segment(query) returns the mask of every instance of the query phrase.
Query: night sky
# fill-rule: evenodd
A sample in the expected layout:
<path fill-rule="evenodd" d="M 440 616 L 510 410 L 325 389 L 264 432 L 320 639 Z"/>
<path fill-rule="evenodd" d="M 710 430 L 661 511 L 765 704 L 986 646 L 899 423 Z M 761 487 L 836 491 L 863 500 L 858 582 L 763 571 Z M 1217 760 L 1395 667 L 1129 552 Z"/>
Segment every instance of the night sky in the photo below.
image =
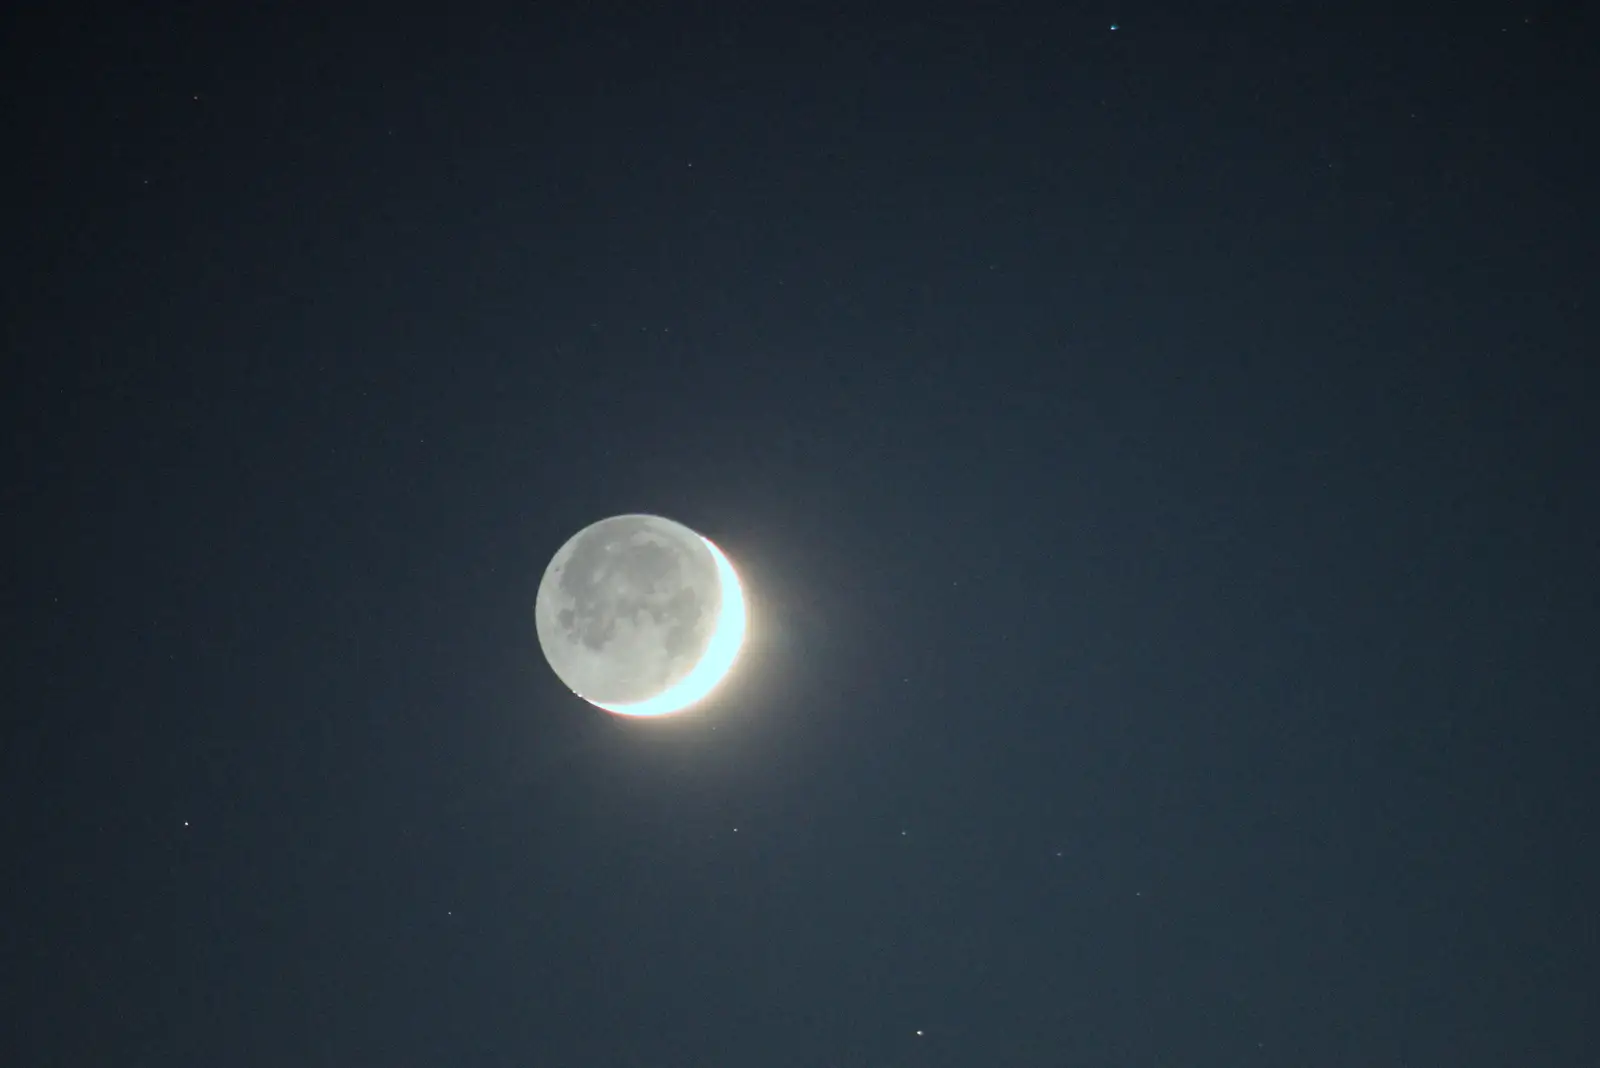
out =
<path fill-rule="evenodd" d="M 1481 3 L 1412 16 L 1337 4 L 1108 4 L 834 12 L 751 5 L 528 5 L 495 13 L 164 4 L 94 17 L 58 5 L 5 15 L 4 519 L 15 538 L 4 588 L 0 1045 L 7 1066 L 422 1068 L 1209 1068 L 1591 1068 L 1598 1063 L 1600 593 L 1596 170 L 1594 24 L 1574 6 Z M 670 515 L 720 544 L 748 588 L 752 636 L 726 683 L 689 714 L 648 723 L 606 714 L 567 693 L 539 653 L 532 604 L 549 557 L 583 525 L 629 511 Z"/>

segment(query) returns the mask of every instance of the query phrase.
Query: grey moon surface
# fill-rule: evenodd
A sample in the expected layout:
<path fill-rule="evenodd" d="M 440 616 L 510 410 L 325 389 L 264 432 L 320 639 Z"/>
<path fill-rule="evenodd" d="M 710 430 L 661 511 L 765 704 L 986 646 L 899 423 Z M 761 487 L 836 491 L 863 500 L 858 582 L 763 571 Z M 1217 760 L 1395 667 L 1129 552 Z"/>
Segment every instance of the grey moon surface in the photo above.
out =
<path fill-rule="evenodd" d="M 698 534 L 677 522 L 651 515 L 623 515 L 601 520 L 579 531 L 556 552 L 540 581 L 535 610 L 538 639 L 545 657 L 561 681 L 578 696 L 600 705 L 624 705 L 653 698 L 680 682 L 702 657 L 715 633 L 722 604 L 721 582 L 713 554 Z"/>

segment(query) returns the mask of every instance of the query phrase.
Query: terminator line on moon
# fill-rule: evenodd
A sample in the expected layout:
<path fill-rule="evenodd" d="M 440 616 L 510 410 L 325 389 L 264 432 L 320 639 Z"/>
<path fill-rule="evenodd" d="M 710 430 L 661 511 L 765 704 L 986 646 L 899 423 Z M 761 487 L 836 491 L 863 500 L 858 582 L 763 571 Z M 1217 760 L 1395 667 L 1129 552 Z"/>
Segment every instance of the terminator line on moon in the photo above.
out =
<path fill-rule="evenodd" d="M 561 681 L 578 696 L 602 709 L 623 715 L 654 716 L 680 711 L 706 696 L 728 672 L 738 654 L 746 630 L 746 612 L 741 585 L 729 561 L 713 543 L 681 524 L 652 515 L 623 515 L 601 520 L 574 534 L 553 557 L 540 582 L 535 609 L 538 638 L 545 657 Z"/>

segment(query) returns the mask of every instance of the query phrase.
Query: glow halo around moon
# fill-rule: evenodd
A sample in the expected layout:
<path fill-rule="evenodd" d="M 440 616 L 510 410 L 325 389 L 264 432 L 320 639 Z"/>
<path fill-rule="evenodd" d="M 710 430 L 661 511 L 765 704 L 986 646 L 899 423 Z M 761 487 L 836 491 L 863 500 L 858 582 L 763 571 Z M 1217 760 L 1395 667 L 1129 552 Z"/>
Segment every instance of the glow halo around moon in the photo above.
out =
<path fill-rule="evenodd" d="M 718 546 L 687 526 L 657 515 L 629 514 L 596 521 L 572 536 L 553 557 L 541 580 L 535 610 L 539 643 L 550 666 L 566 688 L 585 701 L 608 712 L 631 717 L 660 717 L 681 711 L 705 698 L 729 673 L 744 643 L 749 616 L 738 574 Z"/>
<path fill-rule="evenodd" d="M 637 703 L 616 705 L 593 702 L 598 707 L 617 714 L 644 717 L 668 715 L 685 709 L 706 697 L 730 671 L 742 647 L 747 627 L 747 611 L 737 573 L 725 555 L 713 542 L 700 535 L 701 540 L 710 551 L 716 564 L 721 597 L 718 619 L 714 633 L 699 661 L 680 682 L 655 697 Z"/>

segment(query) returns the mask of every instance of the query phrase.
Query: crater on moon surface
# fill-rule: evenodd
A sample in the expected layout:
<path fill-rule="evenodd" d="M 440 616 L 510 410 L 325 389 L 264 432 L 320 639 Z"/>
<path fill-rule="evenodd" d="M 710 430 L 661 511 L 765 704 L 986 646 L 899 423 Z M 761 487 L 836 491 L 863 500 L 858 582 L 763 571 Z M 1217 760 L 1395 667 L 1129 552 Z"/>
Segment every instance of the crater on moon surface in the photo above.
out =
<path fill-rule="evenodd" d="M 541 580 L 536 609 L 538 636 L 545 655 L 562 681 L 582 698 L 604 704 L 628 704 L 653 698 L 681 681 L 703 656 L 716 630 L 721 603 L 721 585 L 714 556 L 694 530 L 657 516 L 625 515 L 600 521 L 579 532 L 558 551 Z"/>

